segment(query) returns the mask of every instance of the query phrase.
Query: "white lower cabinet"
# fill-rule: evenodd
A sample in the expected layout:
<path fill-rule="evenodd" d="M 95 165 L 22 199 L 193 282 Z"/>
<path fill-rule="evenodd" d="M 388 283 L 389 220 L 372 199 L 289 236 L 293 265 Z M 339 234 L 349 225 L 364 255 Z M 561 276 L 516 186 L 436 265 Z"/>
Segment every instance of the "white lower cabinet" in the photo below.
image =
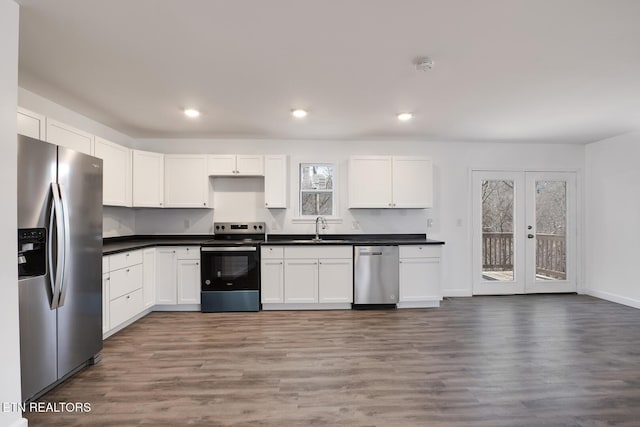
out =
<path fill-rule="evenodd" d="M 142 289 L 137 289 L 137 290 L 110 301 L 110 323 L 115 327 L 134 317 L 142 311 L 143 301 Z"/>
<path fill-rule="evenodd" d="M 441 250 L 441 245 L 426 245 L 422 246 L 400 246 L 399 251 L 400 260 L 399 269 L 399 308 L 424 307 L 437 307 L 442 299 L 441 292 L 441 270 L 440 266 Z"/>
<path fill-rule="evenodd" d="M 110 308 L 109 304 L 110 300 L 109 295 L 109 282 L 110 280 L 108 271 L 105 273 L 103 273 L 103 278 L 102 282 L 103 286 L 102 303 L 102 314 L 103 312 L 102 321 L 102 329 L 104 335 L 110 330 L 110 319 L 109 312 Z"/>
<path fill-rule="evenodd" d="M 200 256 L 199 247 L 157 247 L 156 252 L 156 303 L 164 305 L 196 304 L 200 304 Z"/>
<path fill-rule="evenodd" d="M 151 308 L 155 303 L 155 277 L 156 271 L 155 252 L 156 252 L 155 248 L 143 249 L 143 266 L 144 270 L 143 277 L 143 288 L 144 308 Z"/>
<path fill-rule="evenodd" d="M 112 255 L 107 257 L 103 257 L 103 334 L 108 335 L 110 331 L 114 331 L 133 318 L 144 310 L 143 291 L 143 279 L 144 271 L 142 250 L 136 250 Z"/>
<path fill-rule="evenodd" d="M 161 247 L 156 249 L 156 304 L 177 304 L 177 299 L 176 263 L 176 248 L 168 247 Z"/>
<path fill-rule="evenodd" d="M 349 303 L 353 302 L 353 265 L 352 258 L 347 259 L 320 259 L 318 267 L 318 303 Z"/>
<path fill-rule="evenodd" d="M 284 303 L 318 303 L 318 260 L 314 259 L 286 259 L 284 266 Z"/>
<path fill-rule="evenodd" d="M 282 258 L 278 259 L 262 259 L 261 264 L 261 300 L 262 304 L 275 303 L 283 303 L 284 299 L 284 262 Z"/>
<path fill-rule="evenodd" d="M 200 304 L 200 261 L 192 259 L 179 259 L 177 262 L 177 298 L 178 304 Z"/>
<path fill-rule="evenodd" d="M 352 246 L 315 247 L 295 246 L 262 246 L 261 251 L 261 301 L 265 310 L 274 309 L 300 309 L 349 308 L 352 301 L 353 289 Z"/>

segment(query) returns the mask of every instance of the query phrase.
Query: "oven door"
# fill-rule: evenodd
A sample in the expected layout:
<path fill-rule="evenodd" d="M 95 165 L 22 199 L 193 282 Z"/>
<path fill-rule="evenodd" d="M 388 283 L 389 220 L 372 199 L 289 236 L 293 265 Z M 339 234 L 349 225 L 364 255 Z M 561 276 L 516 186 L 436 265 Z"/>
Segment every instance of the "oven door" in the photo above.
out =
<path fill-rule="evenodd" d="M 259 290 L 259 253 L 256 246 L 239 246 L 235 247 L 201 247 L 201 288 L 203 292 L 212 291 Z"/>

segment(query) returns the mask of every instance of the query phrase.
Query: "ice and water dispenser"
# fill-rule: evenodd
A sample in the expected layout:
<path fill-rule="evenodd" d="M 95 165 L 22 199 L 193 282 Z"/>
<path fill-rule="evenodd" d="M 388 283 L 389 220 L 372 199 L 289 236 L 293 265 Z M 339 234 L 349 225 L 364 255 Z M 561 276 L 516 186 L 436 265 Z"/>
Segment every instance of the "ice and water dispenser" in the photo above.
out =
<path fill-rule="evenodd" d="M 30 229 L 18 229 L 18 273 L 20 278 L 39 276 L 46 274 L 47 238 L 46 228 L 32 228 Z"/>

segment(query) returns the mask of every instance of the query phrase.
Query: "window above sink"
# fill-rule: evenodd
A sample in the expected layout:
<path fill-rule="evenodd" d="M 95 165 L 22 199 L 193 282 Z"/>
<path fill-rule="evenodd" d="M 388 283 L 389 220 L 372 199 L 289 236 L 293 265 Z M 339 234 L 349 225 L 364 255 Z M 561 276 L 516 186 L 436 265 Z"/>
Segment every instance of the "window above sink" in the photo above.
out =
<path fill-rule="evenodd" d="M 315 218 L 319 216 L 332 217 L 336 215 L 336 168 L 334 164 L 330 163 L 300 163 L 299 170 L 299 218 Z"/>

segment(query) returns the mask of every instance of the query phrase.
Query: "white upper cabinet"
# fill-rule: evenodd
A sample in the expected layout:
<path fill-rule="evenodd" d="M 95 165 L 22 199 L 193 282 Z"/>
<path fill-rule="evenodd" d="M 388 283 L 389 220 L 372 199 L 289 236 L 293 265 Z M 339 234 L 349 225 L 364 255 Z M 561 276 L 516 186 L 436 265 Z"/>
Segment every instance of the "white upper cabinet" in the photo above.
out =
<path fill-rule="evenodd" d="M 166 154 L 164 158 L 164 207 L 208 208 L 208 190 L 207 155 L 188 155 Z"/>
<path fill-rule="evenodd" d="M 393 175 L 393 207 L 398 208 L 429 208 L 433 206 L 433 172 L 431 159 L 426 158 L 412 157 L 393 157 L 392 163 Z"/>
<path fill-rule="evenodd" d="M 132 206 L 132 180 L 131 149 L 119 145 L 103 139 L 99 137 L 95 137 L 95 156 L 103 160 L 103 204 L 114 206 Z"/>
<path fill-rule="evenodd" d="M 349 208 L 388 208 L 392 207 L 392 161 L 391 157 L 385 156 L 354 156 L 349 159 L 348 177 L 349 175 Z"/>
<path fill-rule="evenodd" d="M 208 155 L 208 175 L 213 176 L 236 176 L 236 155 Z"/>
<path fill-rule="evenodd" d="M 164 155 L 162 154 L 137 150 L 133 150 L 133 207 L 163 207 L 164 199 Z"/>
<path fill-rule="evenodd" d="M 260 155 L 208 155 L 208 175 L 213 176 L 260 176 L 264 175 L 264 156 Z"/>
<path fill-rule="evenodd" d="M 265 199 L 265 207 L 270 208 L 288 208 L 288 167 L 286 155 L 266 155 L 264 159 L 264 173 L 265 177 L 264 181 L 265 189 L 264 195 Z"/>
<path fill-rule="evenodd" d="M 23 135 L 41 140 L 45 140 L 45 116 L 30 111 L 22 108 L 18 107 L 17 112 L 17 133 Z"/>
<path fill-rule="evenodd" d="M 66 147 L 79 152 L 92 155 L 93 153 L 94 136 L 88 133 L 52 119 L 47 118 L 46 123 L 46 140 L 50 143 Z"/>
<path fill-rule="evenodd" d="M 430 159 L 419 157 L 365 156 L 352 156 L 349 160 L 349 208 L 430 208 L 433 204 L 432 164 Z"/>

